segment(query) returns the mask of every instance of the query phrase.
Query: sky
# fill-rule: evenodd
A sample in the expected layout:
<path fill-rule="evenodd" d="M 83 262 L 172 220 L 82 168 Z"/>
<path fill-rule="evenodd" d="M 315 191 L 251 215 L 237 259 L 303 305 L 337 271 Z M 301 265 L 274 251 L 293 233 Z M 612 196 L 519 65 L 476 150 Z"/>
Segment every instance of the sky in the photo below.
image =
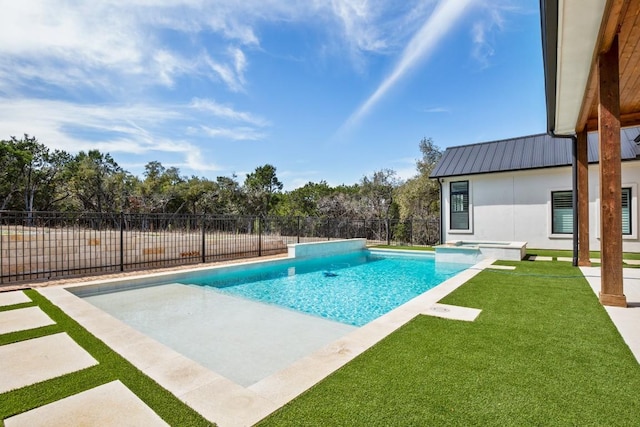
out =
<path fill-rule="evenodd" d="M 142 178 L 146 163 L 159 160 L 166 167 L 178 167 L 182 175 L 210 178 L 236 174 L 240 182 L 259 165 L 272 164 L 287 191 L 321 179 L 333 186 L 354 183 L 380 169 L 394 169 L 402 180 L 415 175 L 420 139 L 430 138 L 441 148 L 546 132 L 544 89 L 538 0 L 23 0 L 0 0 L 0 139 L 28 134 L 52 149 L 62 149 L 72 153 L 94 149 L 110 154 L 121 167 Z"/>

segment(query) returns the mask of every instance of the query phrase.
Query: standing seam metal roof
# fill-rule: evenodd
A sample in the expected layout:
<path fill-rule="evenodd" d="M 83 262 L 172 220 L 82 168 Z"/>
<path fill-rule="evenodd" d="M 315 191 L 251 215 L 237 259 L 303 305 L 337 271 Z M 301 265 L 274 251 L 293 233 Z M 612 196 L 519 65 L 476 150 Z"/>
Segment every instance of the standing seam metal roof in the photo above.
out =
<path fill-rule="evenodd" d="M 430 177 L 435 178 L 532 169 L 567 166 L 572 165 L 572 157 L 571 140 L 566 138 L 554 138 L 547 134 L 538 134 L 529 136 L 447 148 L 438 163 L 433 170 Z M 640 149 L 634 140 L 640 133 L 640 127 L 635 127 L 621 130 L 621 160 L 636 160 L 640 154 Z M 588 134 L 588 155 L 589 163 L 598 163 L 598 136 L 596 132 Z"/>

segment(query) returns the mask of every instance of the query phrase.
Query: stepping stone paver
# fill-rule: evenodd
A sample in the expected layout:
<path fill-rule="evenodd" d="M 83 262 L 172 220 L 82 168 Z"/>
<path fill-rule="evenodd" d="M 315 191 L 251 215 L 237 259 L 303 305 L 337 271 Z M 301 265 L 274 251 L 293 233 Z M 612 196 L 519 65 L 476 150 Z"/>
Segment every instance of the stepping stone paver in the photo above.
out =
<path fill-rule="evenodd" d="M 628 259 L 630 260 L 624 259 L 623 262 L 629 265 L 640 265 L 640 260 L 634 260 Z"/>
<path fill-rule="evenodd" d="M 6 306 L 23 303 L 32 302 L 32 301 L 24 292 L 20 291 L 12 291 L 8 292 L 0 292 L 0 306 Z"/>
<path fill-rule="evenodd" d="M 551 261 L 554 259 L 550 256 L 541 256 L 533 255 L 528 257 L 528 259 L 532 261 Z"/>
<path fill-rule="evenodd" d="M 487 267 L 487 269 L 504 270 L 515 270 L 516 268 L 517 267 L 513 266 L 495 265 L 491 265 Z"/>
<path fill-rule="evenodd" d="M 573 258 L 571 257 L 557 257 L 558 262 L 559 261 L 566 262 L 573 262 Z"/>
<path fill-rule="evenodd" d="M 165 422 L 131 391 L 119 381 L 114 381 L 63 399 L 5 419 L 5 427 L 18 427 L 27 426 L 33 427 L 100 426 L 168 426 Z"/>
<path fill-rule="evenodd" d="M 455 320 L 474 321 L 483 310 L 471 308 L 437 303 L 427 309 L 423 314 L 438 317 Z"/>
<path fill-rule="evenodd" d="M 54 324 L 56 323 L 45 313 L 37 306 L 0 312 L 0 334 L 26 330 Z"/>
<path fill-rule="evenodd" d="M 0 346 L 0 393 L 29 385 L 76 371 L 98 364 L 96 360 L 65 333 L 60 333 Z"/>

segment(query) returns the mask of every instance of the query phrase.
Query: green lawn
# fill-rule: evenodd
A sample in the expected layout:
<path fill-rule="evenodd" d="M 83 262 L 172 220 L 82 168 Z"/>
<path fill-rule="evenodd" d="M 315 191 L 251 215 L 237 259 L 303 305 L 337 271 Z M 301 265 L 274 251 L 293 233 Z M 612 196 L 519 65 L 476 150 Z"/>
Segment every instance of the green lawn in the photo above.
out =
<path fill-rule="evenodd" d="M 527 255 L 550 256 L 554 258 L 554 261 L 558 257 L 567 257 L 571 258 L 573 256 L 573 252 L 570 250 L 557 250 L 539 249 L 527 248 Z M 629 253 L 623 253 L 623 259 L 640 260 L 640 253 Z M 590 258 L 600 258 L 600 251 L 590 251 Z"/>
<path fill-rule="evenodd" d="M 2 420 L 8 417 L 118 379 L 168 423 L 175 426 L 205 426 L 212 425 L 207 420 L 180 401 L 170 393 L 140 371 L 69 317 L 56 306 L 34 290 L 26 290 L 27 295 L 35 302 L 2 308 L 4 310 L 37 305 L 55 321 L 55 325 L 19 332 L 0 335 L 0 345 L 7 344 L 54 333 L 65 332 L 97 360 L 100 364 L 83 370 L 12 391 L 0 394 L 0 425 L 4 425 Z"/>
<path fill-rule="evenodd" d="M 515 426 L 568 425 L 629 426 L 638 425 L 640 418 L 640 367 L 578 270 L 566 263 L 504 262 L 518 267 L 515 271 L 484 271 L 441 302 L 483 309 L 481 316 L 472 323 L 419 316 L 347 365 L 262 422 L 261 426 L 329 426 L 446 425 L 460 426 L 485 425 Z"/>

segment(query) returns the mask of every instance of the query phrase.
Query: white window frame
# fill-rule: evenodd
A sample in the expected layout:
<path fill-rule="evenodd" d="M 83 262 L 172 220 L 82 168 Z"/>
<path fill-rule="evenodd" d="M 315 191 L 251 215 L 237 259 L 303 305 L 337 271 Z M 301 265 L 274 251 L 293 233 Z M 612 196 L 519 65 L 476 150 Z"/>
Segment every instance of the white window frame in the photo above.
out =
<path fill-rule="evenodd" d="M 465 178 L 455 179 L 451 179 L 447 181 L 443 181 L 443 186 L 446 185 L 447 191 L 447 207 L 446 211 L 447 217 L 447 234 L 473 234 L 473 189 L 472 180 Z M 451 183 L 456 182 L 462 182 L 466 181 L 468 185 L 468 220 L 469 222 L 468 229 L 451 229 Z"/>
<path fill-rule="evenodd" d="M 547 219 L 548 237 L 552 239 L 573 239 L 573 233 L 565 234 L 558 234 L 553 232 L 553 211 L 552 194 L 556 192 L 571 192 L 573 191 L 571 187 L 556 187 L 552 188 L 548 188 L 547 191 Z"/>

